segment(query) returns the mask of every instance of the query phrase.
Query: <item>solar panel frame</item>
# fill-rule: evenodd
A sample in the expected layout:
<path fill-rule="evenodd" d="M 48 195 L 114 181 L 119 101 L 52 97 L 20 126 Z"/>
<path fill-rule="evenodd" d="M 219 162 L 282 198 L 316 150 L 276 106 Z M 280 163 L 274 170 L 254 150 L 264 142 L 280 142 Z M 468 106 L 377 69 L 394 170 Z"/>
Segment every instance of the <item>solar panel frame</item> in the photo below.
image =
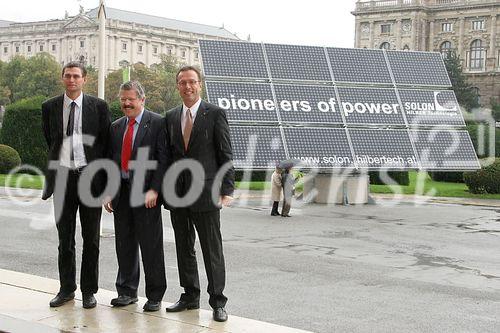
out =
<path fill-rule="evenodd" d="M 233 150 L 233 164 L 236 169 L 267 169 L 274 168 L 279 161 L 285 160 L 289 157 L 286 152 L 284 140 L 281 129 L 277 126 L 252 126 L 230 125 L 230 134 Z M 249 159 L 249 149 L 255 148 L 255 153 L 258 159 Z M 251 146 L 252 141 L 249 141 L 252 136 L 255 136 L 255 146 Z M 268 145 L 272 149 L 265 150 Z M 240 144 L 244 140 L 245 144 Z"/>
<path fill-rule="evenodd" d="M 267 68 L 262 45 L 254 43 L 230 41 L 210 40 L 199 39 L 198 42 L 205 76 L 209 77 L 213 77 L 245 79 L 269 79 L 269 73 Z M 228 63 L 233 66 L 224 66 Z M 239 67 L 234 66 L 235 63 L 239 65 Z"/>
<path fill-rule="evenodd" d="M 413 146 L 407 129 L 378 129 L 356 128 L 352 128 L 348 130 L 354 153 L 354 158 L 357 168 L 362 169 L 378 169 L 411 170 L 420 168 L 418 157 Z M 387 166 L 381 162 L 391 163 L 393 159 L 400 163 L 393 163 L 395 166 Z M 381 160 L 380 163 L 374 163 L 376 159 Z M 376 146 L 377 142 L 380 145 Z M 381 166 L 373 165 L 378 164 Z M 374 160 L 372 164 L 371 160 Z"/>
<path fill-rule="evenodd" d="M 229 123 L 279 123 L 279 116 L 273 90 L 270 83 L 250 82 L 234 82 L 212 81 L 206 81 L 207 97 L 209 102 L 225 109 Z M 258 104 L 251 101 L 262 100 L 262 110 L 253 110 L 253 106 Z M 239 102 L 243 100 L 249 101 L 250 110 L 244 110 L 244 107 Z M 219 103 L 221 99 L 228 100 L 231 108 L 227 108 Z M 267 110 L 266 101 L 271 101 L 275 110 Z M 259 91 L 263 93 L 259 95 L 252 95 Z M 233 109 L 233 104 L 238 108 Z M 234 93 L 234 103 L 232 97 Z"/>
<path fill-rule="evenodd" d="M 447 88 L 451 87 L 451 82 L 448 76 L 444 62 L 441 54 L 436 52 L 408 51 L 384 50 L 390 70 L 394 78 L 394 82 L 396 86 L 406 86 L 437 87 L 442 87 Z M 420 62 L 416 61 L 418 57 L 424 58 Z M 435 82 L 429 82 L 431 77 Z"/>
<path fill-rule="evenodd" d="M 353 157 L 346 130 L 345 128 L 303 127 L 283 127 L 284 138 L 290 159 L 303 161 L 299 166 L 304 169 L 354 169 Z M 301 148 L 307 148 L 307 150 L 302 150 L 303 153 L 296 152 Z M 306 132 L 301 135 L 297 135 L 297 132 Z M 322 156 L 317 153 L 324 152 Z M 327 146 L 319 146 L 323 144 Z"/>
<path fill-rule="evenodd" d="M 441 170 L 458 171 L 480 169 L 481 167 L 473 146 L 470 136 L 466 130 L 456 130 L 443 128 L 441 129 L 428 130 L 414 129 L 410 130 L 410 136 L 416 147 L 417 152 L 422 168 L 428 170 Z M 451 144 L 446 144 L 446 138 L 452 138 Z M 419 139 L 424 137 L 424 140 Z M 446 156 L 450 157 L 444 158 Z"/>

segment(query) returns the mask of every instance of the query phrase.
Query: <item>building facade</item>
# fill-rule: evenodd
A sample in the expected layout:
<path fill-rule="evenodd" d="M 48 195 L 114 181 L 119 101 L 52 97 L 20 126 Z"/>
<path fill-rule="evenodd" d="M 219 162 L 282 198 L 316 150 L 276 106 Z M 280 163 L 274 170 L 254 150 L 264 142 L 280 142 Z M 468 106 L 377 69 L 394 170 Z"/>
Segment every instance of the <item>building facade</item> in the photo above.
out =
<path fill-rule="evenodd" d="M 234 40 L 238 37 L 222 27 L 218 27 L 182 21 L 110 8 L 106 8 L 106 63 L 108 71 L 114 70 L 129 64 L 142 63 L 147 66 L 160 62 L 162 53 L 176 57 L 182 64 L 200 65 L 198 49 L 198 39 L 211 39 Z M 0 20 L 0 60 L 7 61 L 17 54 L 29 57 L 41 52 L 46 52 L 52 55 L 62 65 L 71 61 L 79 61 L 98 68 L 98 52 L 99 28 L 96 8 L 86 12 L 81 10 L 79 15 L 62 19 L 24 23 L 17 23 Z"/>
<path fill-rule="evenodd" d="M 457 53 L 462 61 L 464 71 L 469 81 L 477 89 L 480 96 L 480 103 L 485 106 L 489 106 L 492 98 L 500 103 L 500 18 L 500 0 L 357 0 L 355 9 L 352 13 L 355 17 L 355 47 L 364 48 L 381 48 L 399 50 L 440 51 L 445 56 L 452 51 Z"/>

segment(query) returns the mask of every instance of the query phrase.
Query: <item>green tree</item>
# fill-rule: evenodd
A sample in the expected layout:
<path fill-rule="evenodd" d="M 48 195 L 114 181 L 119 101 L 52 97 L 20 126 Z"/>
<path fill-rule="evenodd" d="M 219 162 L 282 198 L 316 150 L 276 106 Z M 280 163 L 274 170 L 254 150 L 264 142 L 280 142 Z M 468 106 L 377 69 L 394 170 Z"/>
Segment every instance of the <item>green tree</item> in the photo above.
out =
<path fill-rule="evenodd" d="M 62 89 L 61 78 L 61 67 L 54 58 L 54 57 L 47 53 L 40 53 L 27 59 L 22 68 L 20 75 L 16 78 L 15 83 L 17 88 L 13 95 L 13 101 L 38 95 L 49 97 L 54 96 L 61 93 Z"/>
<path fill-rule="evenodd" d="M 478 102 L 478 95 L 476 90 L 467 81 L 467 79 L 463 73 L 463 70 L 460 58 L 455 52 L 449 52 L 444 60 L 445 65 L 449 75 L 453 89 L 457 98 L 458 103 L 469 111 L 475 108 L 480 106 Z"/>

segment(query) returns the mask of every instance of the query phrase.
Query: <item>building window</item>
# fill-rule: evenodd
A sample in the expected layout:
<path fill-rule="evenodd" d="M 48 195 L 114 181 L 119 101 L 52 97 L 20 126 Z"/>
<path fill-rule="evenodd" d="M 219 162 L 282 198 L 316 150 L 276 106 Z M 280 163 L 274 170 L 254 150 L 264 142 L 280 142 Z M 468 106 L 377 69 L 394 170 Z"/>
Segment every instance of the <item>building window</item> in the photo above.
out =
<path fill-rule="evenodd" d="M 84 48 L 85 46 L 85 41 L 84 40 L 80 40 L 80 48 Z"/>
<path fill-rule="evenodd" d="M 199 53 L 197 50 L 194 55 L 195 59 L 199 59 Z"/>
<path fill-rule="evenodd" d="M 440 53 L 442 54 L 443 58 L 448 58 L 448 57 L 452 51 L 453 51 L 451 42 L 449 41 L 444 41 L 440 46 Z"/>
<path fill-rule="evenodd" d="M 410 49 L 408 45 L 406 43 L 403 48 L 404 51 L 409 51 Z"/>
<path fill-rule="evenodd" d="M 472 42 L 470 47 L 469 56 L 469 69 L 474 70 L 483 70 L 484 68 L 486 55 L 486 51 L 484 46 L 482 40 L 477 39 Z"/>
<path fill-rule="evenodd" d="M 18 53 L 19 53 L 19 49 L 20 51 L 19 46 L 15 46 L 15 52 Z"/>
<path fill-rule="evenodd" d="M 138 46 L 138 52 L 141 53 L 143 52 L 143 46 L 144 45 L 140 44 Z"/>
<path fill-rule="evenodd" d="M 483 20 L 475 20 L 473 21 L 472 22 L 472 30 L 484 30 L 485 28 L 485 21 Z"/>
<path fill-rule="evenodd" d="M 384 34 L 389 34 L 391 31 L 391 24 L 382 24 L 381 27 L 381 33 Z"/>
<path fill-rule="evenodd" d="M 172 49 L 170 48 L 169 47 L 167 51 L 168 55 L 172 55 Z"/>
<path fill-rule="evenodd" d="M 127 43 L 122 43 L 122 51 L 126 51 L 127 49 Z"/>
<path fill-rule="evenodd" d="M 56 50 L 56 45 L 54 44 L 52 44 L 52 51 L 55 52 Z"/>
<path fill-rule="evenodd" d="M 4 47 L 3 50 L 6 55 L 8 52 L 8 47 Z"/>
<path fill-rule="evenodd" d="M 385 42 L 380 45 L 380 49 L 384 49 L 389 50 L 391 46 L 390 47 L 390 43 L 386 42 Z"/>
<path fill-rule="evenodd" d="M 187 51 L 183 50 L 181 52 L 181 57 L 184 58 L 186 57 L 186 52 Z"/>
<path fill-rule="evenodd" d="M 39 47 L 39 51 L 42 52 L 44 51 L 44 47 L 43 44 L 40 44 Z"/>
<path fill-rule="evenodd" d="M 30 44 L 29 46 L 28 44 L 27 48 L 27 52 L 30 53 L 32 49 Z"/>
<path fill-rule="evenodd" d="M 452 32 L 453 30 L 453 23 L 445 22 L 447 23 L 442 23 L 442 31 L 445 32 Z"/>
<path fill-rule="evenodd" d="M 153 54 L 158 54 L 158 48 L 159 47 L 155 46 L 153 48 Z"/>

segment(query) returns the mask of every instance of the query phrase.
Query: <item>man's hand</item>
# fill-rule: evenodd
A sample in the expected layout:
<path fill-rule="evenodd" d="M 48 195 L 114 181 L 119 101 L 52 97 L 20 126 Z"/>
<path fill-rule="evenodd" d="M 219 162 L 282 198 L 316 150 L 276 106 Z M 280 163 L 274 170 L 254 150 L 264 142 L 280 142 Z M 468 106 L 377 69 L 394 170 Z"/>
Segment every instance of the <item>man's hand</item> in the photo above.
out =
<path fill-rule="evenodd" d="M 221 196 L 219 200 L 219 206 L 230 206 L 233 199 L 233 197 L 231 196 L 223 195 L 225 196 Z"/>
<path fill-rule="evenodd" d="M 111 197 L 107 196 L 106 196 L 103 201 L 103 206 L 108 213 L 112 213 L 114 211 L 112 205 L 112 201 Z"/>
<path fill-rule="evenodd" d="M 154 190 L 150 190 L 146 193 L 145 198 L 145 204 L 146 208 L 151 208 L 155 207 L 157 203 L 158 194 L 159 193 Z"/>

